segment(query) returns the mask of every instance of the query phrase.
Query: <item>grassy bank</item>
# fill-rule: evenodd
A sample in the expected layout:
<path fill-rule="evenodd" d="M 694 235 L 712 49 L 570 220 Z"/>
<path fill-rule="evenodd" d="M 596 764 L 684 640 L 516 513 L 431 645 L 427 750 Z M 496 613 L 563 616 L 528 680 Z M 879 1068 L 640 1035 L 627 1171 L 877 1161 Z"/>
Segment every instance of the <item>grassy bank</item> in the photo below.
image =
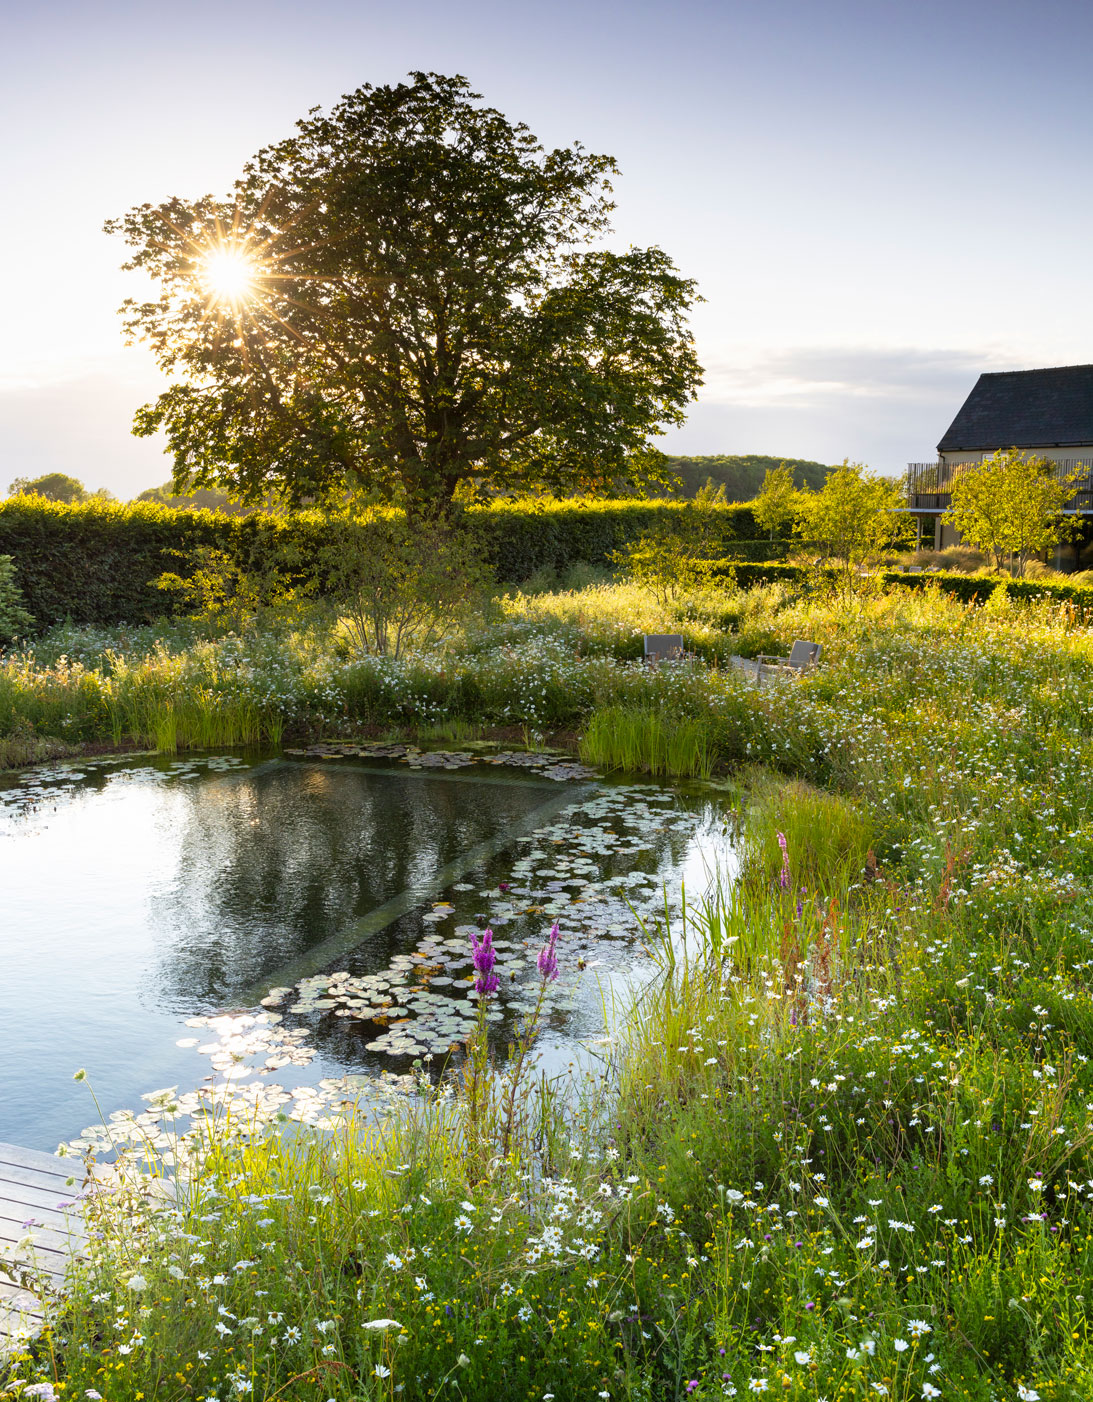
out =
<path fill-rule="evenodd" d="M 97 1265 L 73 1283 L 73 1306 L 17 1365 L 7 1392 L 131 1401 L 201 1397 L 565 1399 L 690 1397 L 1087 1399 L 1093 1392 L 1087 1301 L 1093 1288 L 1093 1058 L 1092 636 L 1063 612 L 1010 600 L 973 610 L 929 594 L 826 603 L 781 596 L 688 600 L 690 637 L 711 649 L 739 650 L 747 629 L 824 642 L 824 666 L 813 676 L 757 689 L 737 674 L 705 665 L 647 672 L 629 660 L 635 630 L 653 623 L 653 606 L 630 590 L 512 599 L 494 628 L 439 659 L 391 665 L 329 660 L 319 639 L 190 642 L 164 646 L 129 667 L 187 669 L 235 648 L 249 687 L 282 666 L 285 725 L 330 725 L 446 714 L 610 731 L 608 707 L 696 723 L 717 763 L 748 766 L 744 877 L 692 902 L 686 932 L 649 931 L 662 970 L 606 1050 L 608 1074 L 554 1085 L 501 1066 L 492 1109 L 457 1085 L 367 1124 L 333 1086 L 304 1101 L 253 1094 L 264 1130 L 242 1113 L 248 1097 L 221 1099 L 214 1141 L 199 1152 L 189 1194 L 168 1213 L 102 1199 Z M 34 696 L 39 674 L 112 677 L 105 653 L 19 661 L 21 687 Z M 178 1112 L 169 1092 L 119 1135 L 162 1152 Z M 262 1061 L 277 1027 L 213 1029 Z M 508 1104 L 519 1106 L 519 1133 L 503 1133 Z"/>

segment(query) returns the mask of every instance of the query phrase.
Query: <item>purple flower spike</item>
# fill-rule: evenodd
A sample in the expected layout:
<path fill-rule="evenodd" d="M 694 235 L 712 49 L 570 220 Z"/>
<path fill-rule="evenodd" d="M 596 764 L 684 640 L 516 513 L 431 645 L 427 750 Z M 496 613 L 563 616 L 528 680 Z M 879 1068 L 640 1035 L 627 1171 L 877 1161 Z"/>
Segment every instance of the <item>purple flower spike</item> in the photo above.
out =
<path fill-rule="evenodd" d="M 790 885 L 790 866 L 787 847 L 787 841 L 784 833 L 778 832 L 777 837 L 778 843 L 782 853 L 782 865 L 779 882 L 781 890 L 787 890 Z"/>
<path fill-rule="evenodd" d="M 559 926 L 556 920 L 550 931 L 547 944 L 543 947 L 538 956 L 537 965 L 540 976 L 544 983 L 557 980 L 558 964 L 556 946 L 559 935 Z"/>
<path fill-rule="evenodd" d="M 474 969 L 477 975 L 475 987 L 480 994 L 486 995 L 494 993 L 498 990 L 500 981 L 498 975 L 493 972 L 496 959 L 496 954 L 493 948 L 493 933 L 491 928 L 487 927 L 480 941 L 476 934 L 472 933 L 472 953 Z"/>

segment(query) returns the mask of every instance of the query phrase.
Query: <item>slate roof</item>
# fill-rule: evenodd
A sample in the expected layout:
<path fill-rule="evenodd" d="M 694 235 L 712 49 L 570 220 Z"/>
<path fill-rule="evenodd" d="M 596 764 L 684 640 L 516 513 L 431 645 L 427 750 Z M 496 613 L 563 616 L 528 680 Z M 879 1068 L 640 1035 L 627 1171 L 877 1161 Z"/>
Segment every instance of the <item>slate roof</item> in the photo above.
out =
<path fill-rule="evenodd" d="M 1093 445 L 1093 364 L 1023 371 L 982 374 L 938 446 L 939 453 L 949 452 Z"/>

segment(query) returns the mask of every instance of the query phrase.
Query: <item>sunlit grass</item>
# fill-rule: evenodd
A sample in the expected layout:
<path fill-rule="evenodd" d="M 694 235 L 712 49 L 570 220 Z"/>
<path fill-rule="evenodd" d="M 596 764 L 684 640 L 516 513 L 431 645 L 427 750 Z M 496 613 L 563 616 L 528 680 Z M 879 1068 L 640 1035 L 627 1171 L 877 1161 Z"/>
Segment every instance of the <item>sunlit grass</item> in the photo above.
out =
<path fill-rule="evenodd" d="M 580 742 L 580 754 L 587 762 L 609 770 L 621 770 L 633 773 L 644 772 L 656 776 L 708 778 L 713 769 L 714 755 L 707 724 L 703 721 L 633 707 L 610 706 L 595 710 L 589 718 Z"/>
<path fill-rule="evenodd" d="M 114 1215 L 96 1273 L 72 1282 L 73 1309 L 16 1369 L 19 1386 L 64 1382 L 69 1398 L 94 1390 L 114 1402 L 190 1397 L 542 1399 L 808 1398 L 1087 1402 L 1093 1384 L 1088 1302 L 1093 1298 L 1093 805 L 1093 636 L 1063 610 L 1002 600 L 971 610 L 930 592 L 835 600 L 776 592 L 695 596 L 681 630 L 722 658 L 768 635 L 782 652 L 799 635 L 825 644 L 817 672 L 759 687 L 726 667 L 643 668 L 639 635 L 671 623 L 631 586 L 599 586 L 508 601 L 503 617 L 437 656 L 333 662 L 320 629 L 258 641 L 177 637 L 127 651 L 109 638 L 68 635 L 0 668 L 0 725 L 79 738 L 153 725 L 170 705 L 175 744 L 201 732 L 190 698 L 304 730 L 416 726 L 457 742 L 493 724 L 580 729 L 596 762 L 668 774 L 726 765 L 744 775 L 741 882 L 723 871 L 706 891 L 689 891 L 686 927 L 646 931 L 660 972 L 621 1019 L 602 1071 L 615 1095 L 581 1098 L 528 1076 L 521 1152 L 506 1155 L 488 1116 L 471 1171 L 463 1100 L 422 1101 L 378 1128 L 359 1117 L 337 1131 L 278 1126 L 267 1141 L 219 1148 L 174 1216 Z"/>

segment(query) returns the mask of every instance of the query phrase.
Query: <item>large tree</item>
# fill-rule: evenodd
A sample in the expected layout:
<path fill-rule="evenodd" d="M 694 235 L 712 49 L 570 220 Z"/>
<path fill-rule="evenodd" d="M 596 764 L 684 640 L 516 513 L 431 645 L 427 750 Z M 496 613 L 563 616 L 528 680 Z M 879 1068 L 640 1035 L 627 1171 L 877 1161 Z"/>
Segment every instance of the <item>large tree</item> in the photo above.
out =
<path fill-rule="evenodd" d="M 409 83 L 353 91 L 326 116 L 317 109 L 297 124 L 296 135 L 258 152 L 229 195 L 140 206 L 106 225 L 134 249 L 126 267 L 145 271 L 160 285 L 158 298 L 124 305 L 128 333 L 149 341 L 160 367 L 177 381 L 136 417 L 135 433 L 166 431 L 179 483 L 221 487 L 250 500 L 275 487 L 297 500 L 348 486 L 443 509 L 463 481 L 497 492 L 537 486 L 564 492 L 598 491 L 657 472 L 664 459 L 647 448 L 648 437 L 681 420 L 701 377 L 686 320 L 696 290 L 658 247 L 607 251 L 613 160 L 575 146 L 547 151 L 526 128 L 483 104 L 464 78 L 414 73 Z"/>
<path fill-rule="evenodd" d="M 17 477 L 9 486 L 10 495 L 37 495 L 49 500 L 65 503 L 76 503 L 86 501 L 90 494 L 82 482 L 67 474 L 56 472 L 52 472 L 35 478 Z"/>

